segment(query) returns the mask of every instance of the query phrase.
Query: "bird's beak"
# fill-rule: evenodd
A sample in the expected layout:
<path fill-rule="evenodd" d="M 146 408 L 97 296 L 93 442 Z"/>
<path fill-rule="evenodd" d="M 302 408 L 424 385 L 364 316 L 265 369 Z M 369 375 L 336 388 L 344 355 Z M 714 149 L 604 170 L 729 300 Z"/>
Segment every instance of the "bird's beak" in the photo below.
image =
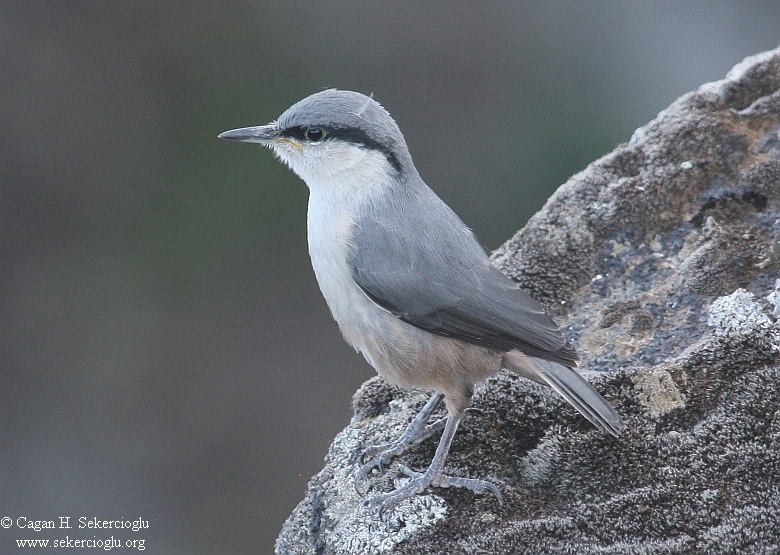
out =
<path fill-rule="evenodd" d="M 264 126 L 249 127 L 226 131 L 218 135 L 218 138 L 241 142 L 256 143 L 267 145 L 273 141 L 279 138 L 280 131 L 275 122 Z"/>

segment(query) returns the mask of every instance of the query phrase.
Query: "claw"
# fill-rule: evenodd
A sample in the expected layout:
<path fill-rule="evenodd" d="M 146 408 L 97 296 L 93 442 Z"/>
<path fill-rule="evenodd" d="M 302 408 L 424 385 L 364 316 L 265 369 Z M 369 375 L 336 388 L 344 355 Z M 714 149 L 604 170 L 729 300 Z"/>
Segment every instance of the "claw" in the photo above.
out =
<path fill-rule="evenodd" d="M 380 521 L 384 522 L 386 521 L 385 517 L 386 511 L 388 507 L 387 507 L 384 503 L 379 505 L 377 513 L 378 513 L 378 517 Z"/>
<path fill-rule="evenodd" d="M 404 500 L 421 493 L 430 486 L 439 487 L 456 487 L 469 489 L 477 494 L 492 493 L 497 499 L 499 506 L 503 508 L 503 497 L 498 487 L 486 480 L 464 478 L 445 475 L 434 476 L 432 472 L 421 473 L 412 470 L 402 465 L 400 469 L 402 473 L 411 478 L 409 482 L 392 492 L 375 496 L 368 501 L 369 506 L 378 508 L 379 516 L 382 520 L 387 510 L 395 506 Z"/>
<path fill-rule="evenodd" d="M 368 462 L 364 462 L 357 471 L 355 477 L 355 488 L 358 493 L 363 493 L 361 485 L 375 467 L 380 473 L 384 472 L 386 464 L 395 456 L 401 453 L 405 450 L 406 446 L 396 443 L 384 445 L 384 449 L 368 448 L 361 459 L 364 459 L 367 452 L 369 458 Z M 375 456 L 369 451 L 378 453 Z"/>
<path fill-rule="evenodd" d="M 355 481 L 355 489 L 360 493 L 361 484 L 374 468 L 378 469 L 380 473 L 384 472 L 386 465 L 395 457 L 401 454 L 411 445 L 425 439 L 444 426 L 445 418 L 430 425 L 426 425 L 431 416 L 443 399 L 443 394 L 436 392 L 409 425 L 403 434 L 396 441 L 385 444 L 371 446 L 365 449 L 360 458 L 361 465 L 356 474 Z"/>
<path fill-rule="evenodd" d="M 492 493 L 503 508 L 503 498 L 499 489 L 493 484 L 485 480 L 456 477 L 445 475 L 443 471 L 446 459 L 459 423 L 463 416 L 463 411 L 450 413 L 445 420 L 444 430 L 435 454 L 428 469 L 423 473 L 413 471 L 407 467 L 401 465 L 401 471 L 410 478 L 409 482 L 391 492 L 377 495 L 369 500 L 369 505 L 378 509 L 381 519 L 387 510 L 404 500 L 420 493 L 430 486 L 466 488 L 478 494 L 482 494 L 488 491 Z M 410 427 L 397 443 L 396 448 L 402 450 L 408 446 L 411 439 L 409 431 L 414 428 L 417 432 L 413 437 L 417 437 L 425 423 Z M 358 472 L 362 475 L 367 472 L 367 468 L 378 465 L 390 451 L 385 451 L 371 462 L 363 466 Z M 434 423 L 425 429 L 430 429 L 435 427 L 438 423 Z"/>
<path fill-rule="evenodd" d="M 365 481 L 365 476 L 359 471 L 355 474 L 354 484 L 354 488 L 356 492 L 360 495 L 365 495 L 366 491 L 363 487 L 364 479 Z"/>

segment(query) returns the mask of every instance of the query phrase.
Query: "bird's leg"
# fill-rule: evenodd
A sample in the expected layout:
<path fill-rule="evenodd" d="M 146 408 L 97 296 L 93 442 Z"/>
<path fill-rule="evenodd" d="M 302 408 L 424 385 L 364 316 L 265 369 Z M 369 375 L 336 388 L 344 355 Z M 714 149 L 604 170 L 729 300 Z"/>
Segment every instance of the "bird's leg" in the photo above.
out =
<path fill-rule="evenodd" d="M 411 445 L 426 439 L 438 430 L 444 427 L 446 418 L 442 418 L 430 425 L 426 425 L 430 419 L 433 413 L 440 404 L 443 398 L 443 394 L 436 391 L 415 417 L 401 436 L 395 441 L 369 447 L 362 453 L 361 461 L 369 460 L 361 466 L 355 477 L 355 488 L 360 492 L 362 482 L 374 468 L 378 468 L 381 473 L 384 466 L 394 457 L 402 453 Z"/>
<path fill-rule="evenodd" d="M 406 467 L 402 467 L 402 471 L 411 478 L 409 482 L 392 492 L 378 495 L 370 499 L 368 503 L 373 507 L 379 507 L 380 517 L 389 508 L 408 498 L 420 493 L 430 486 L 467 488 L 476 493 L 480 494 L 489 491 L 495 495 L 500 505 L 503 505 L 503 499 L 499 489 L 493 483 L 483 480 L 448 476 L 443 473 L 444 466 L 457 428 L 464 414 L 462 409 L 447 416 L 444 431 L 432 461 L 425 473 L 414 472 Z"/>

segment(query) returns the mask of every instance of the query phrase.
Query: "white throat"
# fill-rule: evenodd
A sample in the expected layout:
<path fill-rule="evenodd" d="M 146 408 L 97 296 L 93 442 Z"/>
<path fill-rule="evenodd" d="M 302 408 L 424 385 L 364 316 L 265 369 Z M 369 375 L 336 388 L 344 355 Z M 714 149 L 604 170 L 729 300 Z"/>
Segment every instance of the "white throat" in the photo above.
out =
<path fill-rule="evenodd" d="M 305 152 L 287 152 L 278 154 L 307 184 L 310 190 L 307 220 L 308 242 L 311 261 L 318 283 L 335 319 L 339 324 L 346 339 L 355 348 L 367 353 L 365 339 L 357 330 L 364 329 L 364 325 L 349 325 L 356 315 L 372 317 L 376 308 L 358 288 L 352 278 L 348 262 L 353 243 L 351 239 L 357 215 L 363 213 L 366 206 L 382 195 L 391 193 L 391 180 L 396 178 L 396 171 L 381 152 L 357 147 L 341 148 L 334 158 L 307 157 Z"/>
<path fill-rule="evenodd" d="M 302 150 L 286 144 L 274 144 L 273 148 L 276 156 L 293 170 L 313 191 L 322 187 L 329 188 L 348 189 L 354 194 L 359 193 L 359 189 L 366 187 L 371 188 L 380 183 L 385 183 L 394 176 L 395 171 L 382 152 L 339 141 L 324 141 L 323 143 L 311 145 L 303 145 Z"/>

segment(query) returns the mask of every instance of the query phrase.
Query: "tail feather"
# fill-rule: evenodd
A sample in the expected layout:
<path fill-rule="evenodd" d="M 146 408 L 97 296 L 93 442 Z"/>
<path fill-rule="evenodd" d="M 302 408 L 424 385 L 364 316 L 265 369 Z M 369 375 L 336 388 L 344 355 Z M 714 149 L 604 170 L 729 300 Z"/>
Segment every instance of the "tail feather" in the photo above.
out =
<path fill-rule="evenodd" d="M 557 363 L 541 359 L 525 357 L 512 357 L 513 351 L 506 359 L 521 370 L 520 374 L 550 386 L 592 423 L 598 428 L 614 436 L 618 436 L 625 426 L 615 409 L 575 370 Z M 533 365 L 533 371 L 528 367 Z"/>

